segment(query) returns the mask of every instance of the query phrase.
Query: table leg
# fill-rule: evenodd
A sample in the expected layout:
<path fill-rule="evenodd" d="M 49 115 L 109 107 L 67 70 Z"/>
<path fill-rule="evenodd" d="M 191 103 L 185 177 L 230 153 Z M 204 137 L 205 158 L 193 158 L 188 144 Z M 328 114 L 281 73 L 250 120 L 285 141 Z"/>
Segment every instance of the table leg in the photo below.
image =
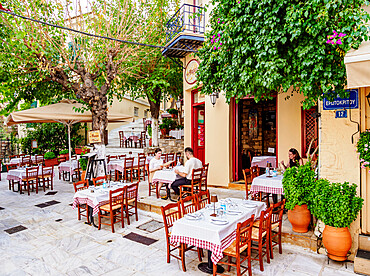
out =
<path fill-rule="evenodd" d="M 97 224 L 96 226 L 94 222 L 93 212 L 93 208 L 89 206 L 88 207 L 88 214 L 90 223 L 85 222 L 85 224 L 87 224 L 91 225 L 91 223 L 94 227 L 98 228 Z"/>
<path fill-rule="evenodd" d="M 208 251 L 208 262 L 206 263 L 201 263 L 198 265 L 198 269 L 204 273 L 213 274 L 213 263 L 211 259 L 212 252 L 209 249 Z M 217 266 L 217 273 L 222 273 L 224 272 L 224 268 L 222 266 L 218 265 Z"/>

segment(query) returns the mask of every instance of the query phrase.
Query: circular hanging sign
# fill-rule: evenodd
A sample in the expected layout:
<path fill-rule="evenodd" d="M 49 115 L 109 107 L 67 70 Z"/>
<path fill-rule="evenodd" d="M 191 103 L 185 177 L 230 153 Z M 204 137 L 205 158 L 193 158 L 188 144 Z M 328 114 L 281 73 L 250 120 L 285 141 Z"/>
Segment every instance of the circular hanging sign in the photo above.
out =
<path fill-rule="evenodd" d="M 195 59 L 193 59 L 189 61 L 185 69 L 185 81 L 190 85 L 194 84 L 196 81 L 196 73 L 199 67 L 199 61 Z"/>

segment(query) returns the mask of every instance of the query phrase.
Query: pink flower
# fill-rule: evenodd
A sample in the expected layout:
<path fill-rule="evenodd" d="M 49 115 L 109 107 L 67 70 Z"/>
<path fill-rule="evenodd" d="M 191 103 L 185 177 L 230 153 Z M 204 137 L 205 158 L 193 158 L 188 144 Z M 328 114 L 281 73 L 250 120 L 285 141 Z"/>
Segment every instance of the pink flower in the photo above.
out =
<path fill-rule="evenodd" d="M 339 37 L 343 37 L 347 35 L 344 33 L 339 33 L 338 37 L 339 35 Z"/>
<path fill-rule="evenodd" d="M 219 38 L 221 36 L 219 32 L 218 35 Z"/>
<path fill-rule="evenodd" d="M 341 39 L 338 39 L 336 43 L 338 44 L 342 44 L 342 43 Z"/>
<path fill-rule="evenodd" d="M 218 49 L 221 49 L 221 47 L 218 47 Z"/>
<path fill-rule="evenodd" d="M 220 42 L 220 47 L 222 44 L 222 42 Z"/>
<path fill-rule="evenodd" d="M 335 38 L 338 34 L 334 29 L 333 32 Z"/>
<path fill-rule="evenodd" d="M 214 40 L 215 36 L 215 35 L 213 35 L 212 37 Z"/>
<path fill-rule="evenodd" d="M 329 39 L 325 42 L 328 44 L 331 44 L 332 41 Z"/>

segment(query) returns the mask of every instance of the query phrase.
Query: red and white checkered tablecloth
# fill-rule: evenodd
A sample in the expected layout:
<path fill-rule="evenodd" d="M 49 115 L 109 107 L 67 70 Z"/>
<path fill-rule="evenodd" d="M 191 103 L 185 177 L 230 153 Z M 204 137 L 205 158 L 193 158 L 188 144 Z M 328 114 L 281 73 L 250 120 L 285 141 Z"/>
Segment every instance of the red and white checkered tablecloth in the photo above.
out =
<path fill-rule="evenodd" d="M 265 173 L 264 175 L 259 176 L 254 178 L 252 182 L 251 188 L 251 192 L 254 193 L 261 192 L 265 193 L 280 194 L 284 194 L 284 192 L 282 183 L 283 175 L 278 175 L 274 177 L 267 177 Z"/>
<path fill-rule="evenodd" d="M 244 221 L 249 218 L 254 214 L 256 218 L 259 217 L 262 210 L 266 209 L 266 205 L 264 202 L 254 201 L 243 201 L 240 199 L 230 199 L 238 206 L 237 209 L 243 212 L 239 215 L 231 215 L 227 214 L 222 217 L 228 221 L 227 225 L 216 225 L 211 222 L 211 218 L 210 214 L 214 213 L 212 209 L 203 209 L 199 211 L 203 213 L 203 218 L 200 220 L 190 220 L 185 217 L 174 222 L 171 233 L 171 243 L 176 244 L 183 243 L 212 251 L 211 259 L 213 263 L 217 264 L 219 260 L 221 260 L 223 256 L 223 251 L 232 244 L 236 237 L 236 232 L 237 224 Z"/>
<path fill-rule="evenodd" d="M 94 204 L 93 200 L 92 200 L 88 198 L 83 198 L 75 197 L 73 201 L 73 205 L 72 208 L 75 209 L 77 205 L 83 204 L 87 204 L 89 206 L 93 208 L 93 215 L 94 215 L 98 214 L 100 206 L 104 205 L 108 203 L 109 203 L 109 199 L 105 201 L 98 202 L 97 204 Z"/>

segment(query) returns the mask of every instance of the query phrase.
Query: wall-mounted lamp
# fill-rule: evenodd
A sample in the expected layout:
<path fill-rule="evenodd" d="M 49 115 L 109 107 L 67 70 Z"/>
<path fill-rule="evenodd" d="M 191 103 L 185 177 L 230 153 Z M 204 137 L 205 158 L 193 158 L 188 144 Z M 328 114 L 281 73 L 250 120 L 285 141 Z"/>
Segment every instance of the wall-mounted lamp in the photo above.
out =
<path fill-rule="evenodd" d="M 213 93 L 208 96 L 210 96 L 210 100 L 213 106 L 215 105 L 218 97 L 218 93 L 214 92 Z"/>
<path fill-rule="evenodd" d="M 180 109 L 182 101 L 180 100 L 182 99 L 178 99 L 176 102 L 176 105 L 177 109 Z"/>
<path fill-rule="evenodd" d="M 369 107 L 370 105 L 370 91 L 369 93 L 366 97 Z"/>

